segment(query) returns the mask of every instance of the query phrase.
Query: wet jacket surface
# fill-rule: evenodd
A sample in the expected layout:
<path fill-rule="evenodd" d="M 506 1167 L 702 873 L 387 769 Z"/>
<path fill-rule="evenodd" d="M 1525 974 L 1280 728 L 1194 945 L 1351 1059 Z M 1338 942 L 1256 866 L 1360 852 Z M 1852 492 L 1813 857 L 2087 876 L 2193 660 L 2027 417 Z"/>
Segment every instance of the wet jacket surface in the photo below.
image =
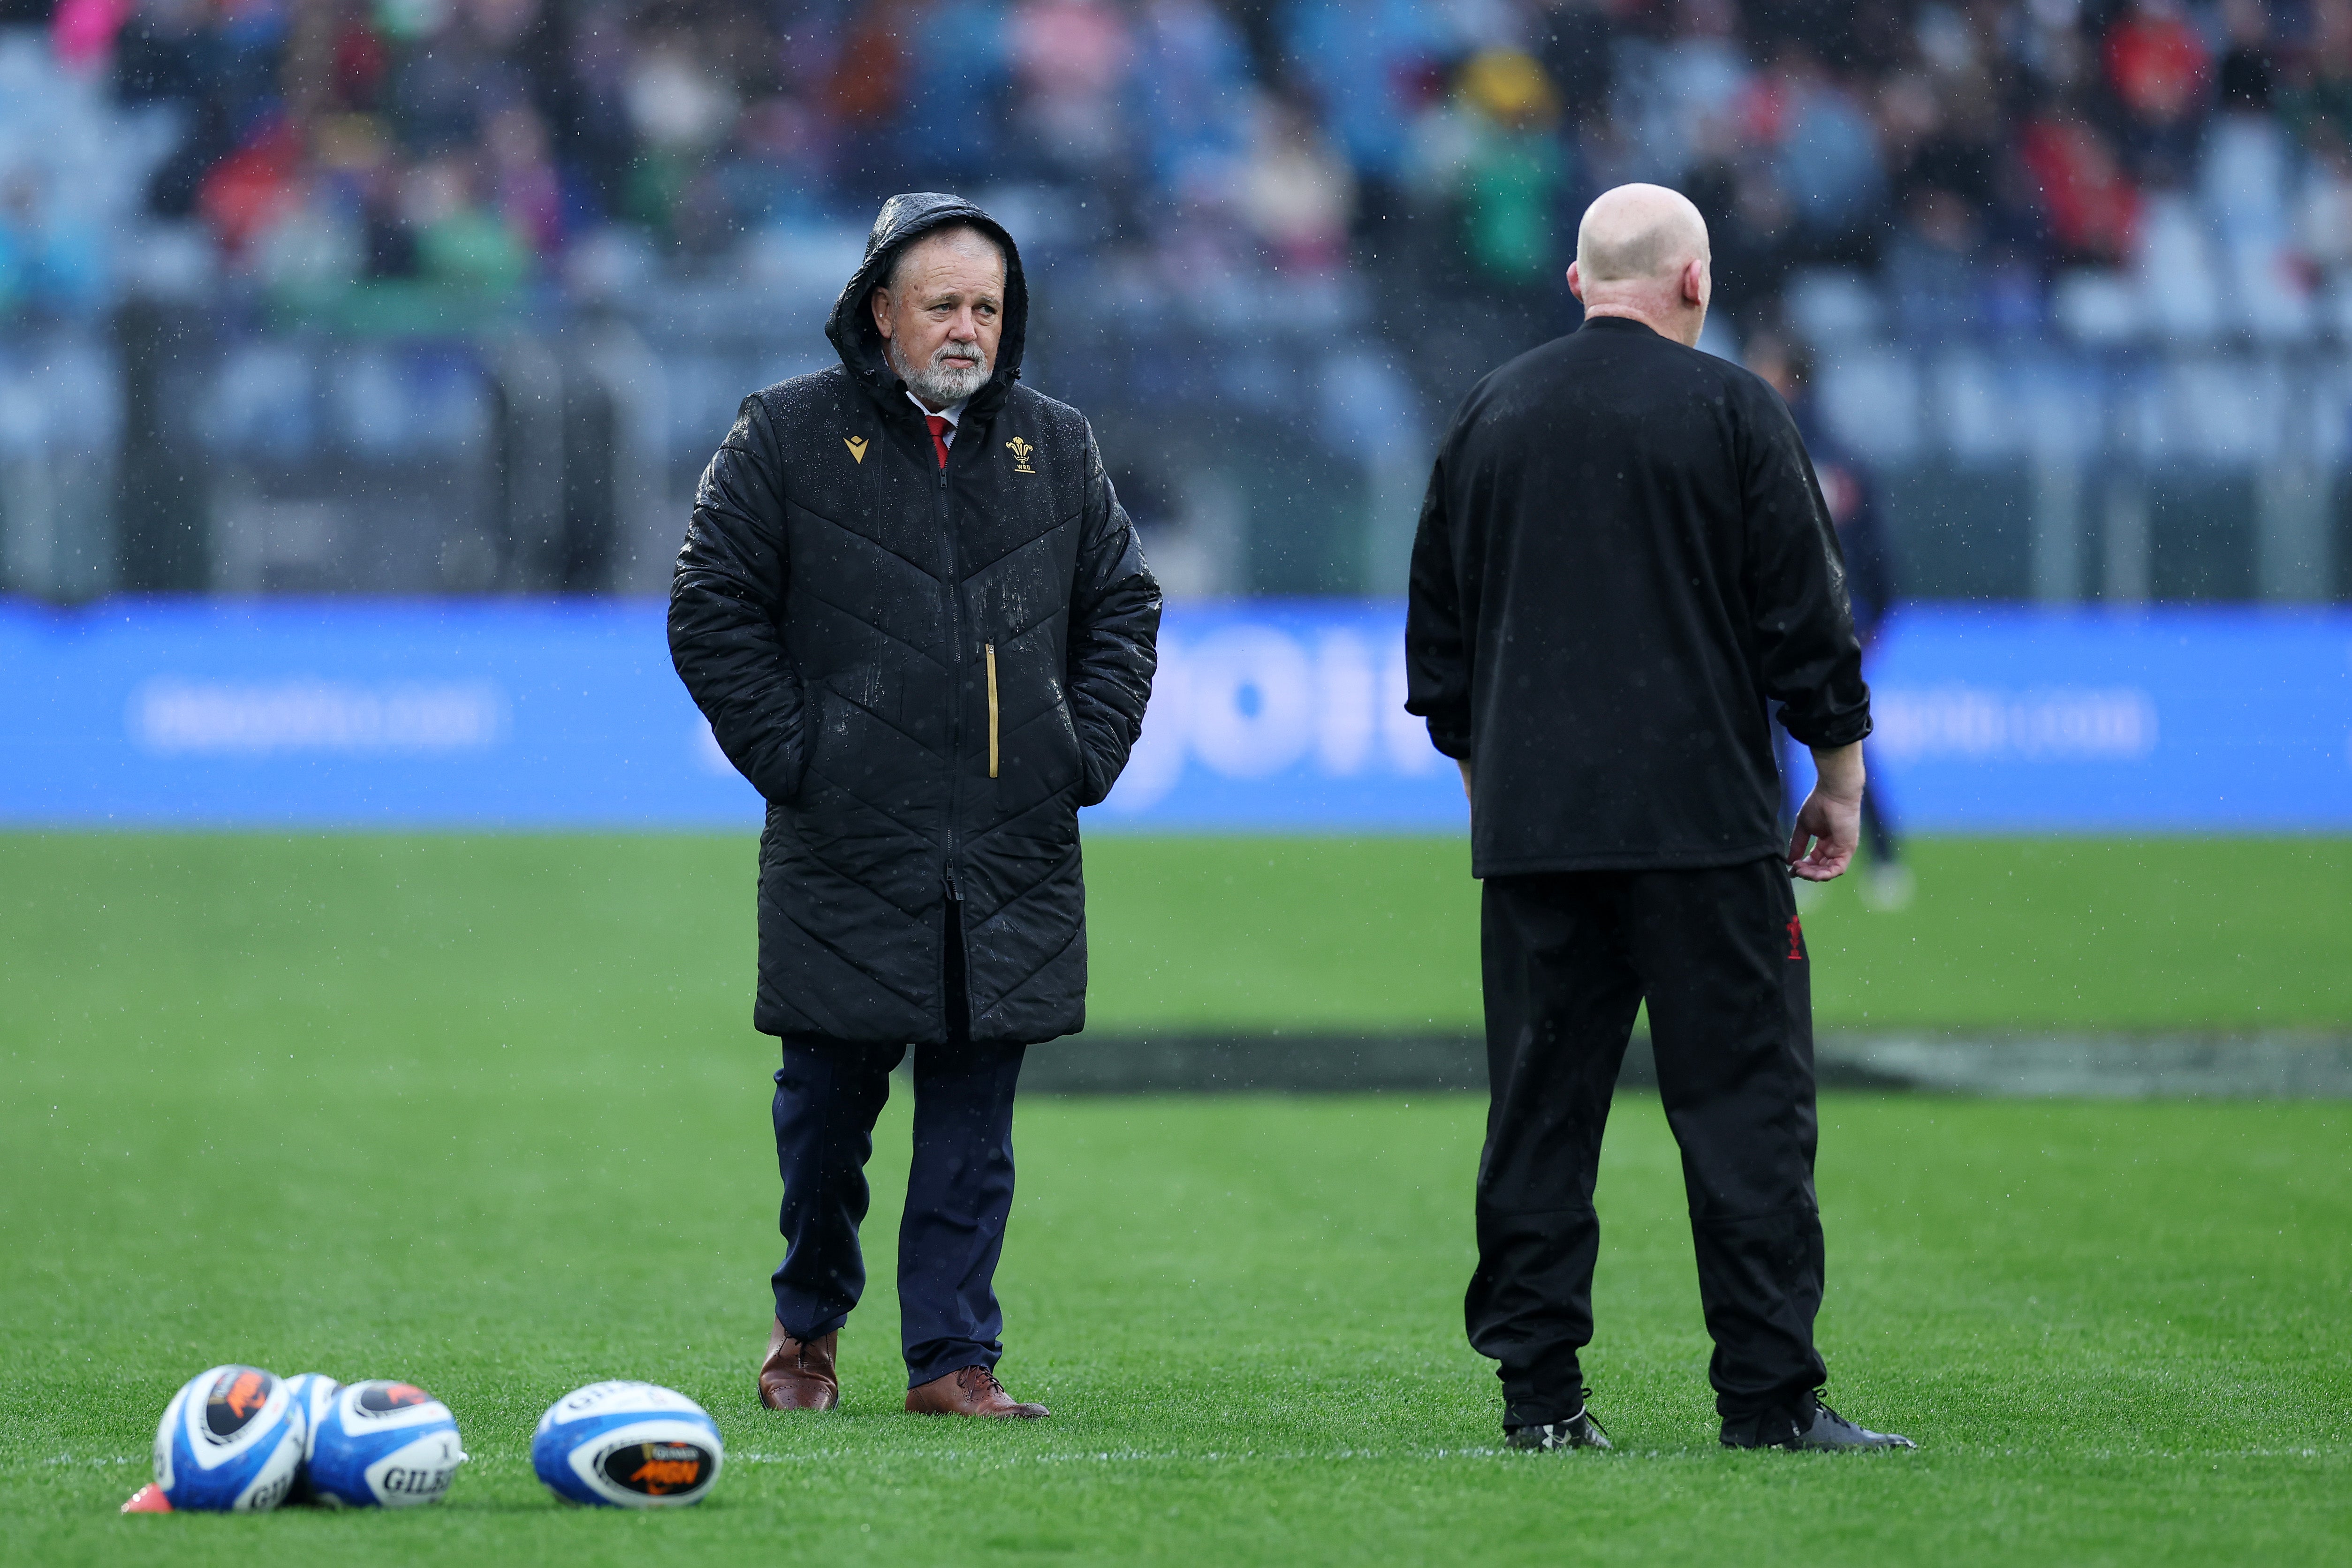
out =
<path fill-rule="evenodd" d="M 1471 392 L 1440 448 L 1413 549 L 1407 626 L 1408 710 L 1425 718 L 1438 750 L 1474 763 L 1473 848 L 1475 874 L 1731 865 L 1780 851 L 1770 711 L 1778 704 L 1790 734 L 1809 746 L 1839 747 L 1869 733 L 1869 708 L 1837 538 L 1795 423 L 1777 393 L 1751 372 L 1621 319 L 1599 318 L 1496 370 Z"/>
<path fill-rule="evenodd" d="M 701 480 L 671 594 L 668 625 L 674 664 L 727 756 L 769 801 L 760 860 L 758 1030 L 881 1043 L 946 1041 L 946 904 L 959 901 L 971 1039 L 1034 1043 L 1082 1029 L 1087 964 L 1077 810 L 1108 794 L 1138 736 L 1153 674 L 1160 597 L 1080 413 L 1017 383 L 1028 306 L 1016 248 L 998 225 L 956 197 L 919 193 L 887 203 L 827 329 L 842 364 L 748 396 Z M 1008 286 L 994 376 L 968 403 L 943 471 L 919 412 L 884 358 L 867 298 L 908 242 L 955 222 L 981 227 L 1004 247 Z"/>

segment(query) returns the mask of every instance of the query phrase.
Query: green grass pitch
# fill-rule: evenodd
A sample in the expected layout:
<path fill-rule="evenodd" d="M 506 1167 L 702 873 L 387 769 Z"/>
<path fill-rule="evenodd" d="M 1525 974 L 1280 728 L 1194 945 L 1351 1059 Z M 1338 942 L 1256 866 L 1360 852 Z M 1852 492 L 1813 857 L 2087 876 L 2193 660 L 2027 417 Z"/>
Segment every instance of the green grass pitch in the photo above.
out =
<path fill-rule="evenodd" d="M 739 839 L 0 837 L 0 1560 L 11 1563 L 1115 1563 L 1599 1562 L 2339 1563 L 2352 1553 L 2352 1109 L 2332 1104 L 2064 1104 L 1830 1095 L 1821 1176 L 1832 1270 L 1822 1332 L 1836 1402 L 1923 1440 L 1922 1452 L 1853 1459 L 1717 1450 L 1676 1163 L 1654 1099 L 1623 1102 L 1605 1154 L 1595 1406 L 1623 1449 L 1612 1456 L 1498 1453 L 1495 1381 L 1459 1337 L 1480 1104 L 1470 1097 L 1025 1101 L 1016 1126 L 1024 1181 L 1003 1273 L 1012 1387 L 1056 1406 L 1053 1421 L 1013 1430 L 901 1416 L 888 1261 L 907 1134 L 902 1094 L 878 1135 L 872 1291 L 844 1341 L 848 1408 L 829 1416 L 773 1416 L 751 1396 L 774 1239 L 765 1043 L 746 1026 L 750 845 Z M 1880 917 L 1826 900 L 1809 916 L 1822 968 L 1876 961 L 1867 987 L 1823 975 L 1839 1008 L 2003 1023 L 2341 1024 L 2338 843 L 1923 845 L 1919 906 Z M 1470 912 L 1455 845 L 1104 841 L 1093 850 L 1103 1022 L 1395 1028 L 1465 1020 Z M 226 1359 L 423 1382 L 456 1407 L 475 1458 L 445 1504 L 413 1514 L 119 1519 L 172 1387 Z M 529 1474 L 529 1429 L 554 1396 L 607 1375 L 657 1378 L 704 1400 L 727 1434 L 730 1471 L 701 1509 L 663 1516 L 562 1510 Z M 2039 974 L 2014 930 L 1962 935 L 2001 909 L 2050 916 Z"/>
<path fill-rule="evenodd" d="M 1898 914 L 1865 910 L 1853 877 L 1822 888 L 1804 911 L 1823 1027 L 2144 1030 L 2352 1030 L 2352 838 L 1922 840 L 1912 846 L 1917 897 Z M 1477 1028 L 1476 884 L 1468 878 L 1465 841 L 1440 840 L 1096 839 L 1089 843 L 1096 1028 L 1238 1027 L 1393 1030 Z"/>

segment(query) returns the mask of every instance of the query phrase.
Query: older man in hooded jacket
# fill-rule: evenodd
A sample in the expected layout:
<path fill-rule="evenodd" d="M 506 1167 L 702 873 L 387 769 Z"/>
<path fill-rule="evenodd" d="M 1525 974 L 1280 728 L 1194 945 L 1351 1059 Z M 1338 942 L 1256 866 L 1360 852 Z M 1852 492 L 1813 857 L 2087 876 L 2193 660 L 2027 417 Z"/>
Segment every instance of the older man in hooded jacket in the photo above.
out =
<path fill-rule="evenodd" d="M 1017 1418 L 1048 1412 L 1010 1397 L 995 1378 L 1003 1318 L 992 1286 L 1013 1191 L 1011 1108 L 1024 1047 L 1083 1029 L 1087 958 L 1077 810 L 1108 794 L 1138 735 L 1153 674 L 1160 597 L 1081 414 L 1018 383 L 1028 307 L 1019 256 L 1010 235 L 979 208 L 950 195 L 913 193 L 887 202 L 826 329 L 841 364 L 754 392 L 704 474 L 672 587 L 668 632 L 675 664 L 728 757 L 769 802 L 760 859 L 757 1027 L 782 1043 L 773 1104 L 786 1255 L 773 1275 L 774 1322 L 758 1387 L 772 1409 L 827 1409 L 838 1403 L 835 1343 L 866 1279 L 856 1234 L 870 1200 L 863 1171 L 893 1068 L 913 1050 L 913 1156 L 899 1239 L 898 1285 L 909 1411 Z"/>

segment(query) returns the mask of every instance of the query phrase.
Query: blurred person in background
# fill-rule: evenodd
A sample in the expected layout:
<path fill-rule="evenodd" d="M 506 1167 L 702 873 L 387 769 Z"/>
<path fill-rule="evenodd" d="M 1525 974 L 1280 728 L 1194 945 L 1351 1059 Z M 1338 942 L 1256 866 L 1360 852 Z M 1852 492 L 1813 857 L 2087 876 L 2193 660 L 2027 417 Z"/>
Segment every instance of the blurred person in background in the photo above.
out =
<path fill-rule="evenodd" d="M 1797 424 L 1839 541 L 1845 566 L 1845 588 L 1866 671 L 1871 650 L 1894 605 L 1897 589 L 1891 551 L 1870 470 L 1826 425 L 1812 392 L 1811 354 L 1804 346 L 1767 331 L 1751 335 L 1745 356 L 1748 367 L 1781 395 Z M 1881 772 L 1869 767 L 1874 782 L 1861 801 L 1861 824 L 1869 863 L 1863 886 L 1865 904 L 1891 912 L 1907 906 L 1915 892 L 1914 873 L 1903 859 Z M 1786 785 L 1794 778 L 1789 763 L 1791 743 L 1784 727 L 1777 735 L 1783 782 L 1783 821 L 1792 829 L 1800 803 Z M 1863 752 L 1867 768 L 1870 751 L 1867 740 Z"/>
<path fill-rule="evenodd" d="M 421 162 L 409 173 L 401 196 L 401 217 L 415 236 L 420 275 L 433 281 L 490 294 L 509 292 L 520 287 L 530 274 L 531 257 L 525 236 L 496 208 L 485 201 L 472 160 L 454 153 Z"/>
<path fill-rule="evenodd" d="M 2336 141 L 2352 144 L 2352 0 L 2315 0 L 2311 8 L 2311 35 L 2305 47 L 2293 57 L 2293 73 L 2281 83 L 2277 97 L 2286 123 L 2309 143 L 2324 131 Z"/>
<path fill-rule="evenodd" d="M 2269 56 L 2267 19 L 2254 0 L 2238 0 L 2223 8 L 2229 43 L 2218 68 L 2216 106 L 2207 129 L 2198 201 L 2217 248 L 2222 287 L 2236 302 L 2235 316 L 2259 336 L 2275 340 L 2306 338 L 2315 326 L 2310 310 L 2316 259 L 2298 246 L 2294 139 L 2274 109 L 2275 74 Z"/>
<path fill-rule="evenodd" d="M 621 208 L 635 142 L 626 105 L 626 83 L 631 40 L 627 29 L 628 8 L 617 0 L 592 0 L 564 13 L 554 52 L 559 62 L 550 99 L 550 118 L 560 162 L 566 175 L 567 224 L 576 212 L 613 213 Z"/>
<path fill-rule="evenodd" d="M 1845 1421 L 1818 1397 L 1828 1373 L 1813 1341 L 1825 1270 L 1817 1196 L 1810 963 L 1789 880 L 1829 881 L 1845 869 L 1855 845 L 1870 707 L 1834 531 L 1790 412 L 1757 375 L 1696 350 L 1711 295 L 1706 227 L 1677 193 L 1640 183 L 1604 193 L 1585 214 L 1568 281 L 1588 312 L 1580 329 L 1512 360 L 1475 388 L 1440 446 L 1413 547 L 1405 637 L 1410 711 L 1425 718 L 1436 749 L 1458 760 L 1470 800 L 1473 873 L 1484 879 L 1481 944 L 1491 1103 L 1475 1200 L 1478 1260 L 1465 1302 L 1471 1344 L 1500 1364 L 1507 1441 L 1517 1448 L 1609 1448 L 1581 1381 L 1600 1227 L 1591 1205 L 1607 1111 L 1637 1012 L 1646 1002 L 1661 1094 L 1682 1155 L 1724 1446 L 1851 1450 L 1912 1446 Z M 1815 757 L 1820 780 L 1787 840 L 1779 838 L 1770 705 Z"/>
<path fill-rule="evenodd" d="M 2028 117 L 2019 136 L 2018 153 L 2043 204 L 2051 239 L 2061 259 L 2080 263 L 2116 266 L 2130 255 L 2141 216 L 2142 198 L 2105 135 L 2067 98 L 2055 95 Z"/>
<path fill-rule="evenodd" d="M 1789 193 L 1808 254 L 1818 259 L 1849 262 L 1874 254 L 1876 225 L 1884 212 L 1885 180 L 1875 127 L 1851 95 L 1811 49 L 1791 37 L 1780 42 L 1771 67 L 1752 88 L 1746 111 L 1749 134 L 1772 146 L 1780 187 Z"/>
<path fill-rule="evenodd" d="M 2123 110 L 2126 154 L 2142 183 L 2170 187 L 2186 184 L 2194 167 L 2204 115 L 2210 105 L 2211 62 L 2207 45 L 2179 0 L 2134 0 L 2123 16 L 2108 28 L 2103 46 L 2105 83 Z"/>
<path fill-rule="evenodd" d="M 690 35 L 659 37 L 636 55 L 627 78 L 625 99 L 639 148 L 625 190 L 626 213 L 691 256 L 707 256 L 724 242 L 726 225 L 712 223 L 713 203 L 709 182 L 715 152 L 737 123 L 741 99 L 729 71 Z"/>
<path fill-rule="evenodd" d="M 502 108 L 489 119 L 486 133 L 493 204 L 509 227 L 541 258 L 551 256 L 562 244 L 562 198 L 558 177 L 550 161 L 547 133 L 542 120 L 530 104 L 518 102 Z"/>
<path fill-rule="evenodd" d="M 1009 16 L 1011 57 L 1016 86 L 1013 123 L 1025 137 L 1036 165 L 1055 180 L 1116 182 L 1127 175 L 1132 106 L 1124 100 L 1137 56 L 1135 27 L 1127 8 L 1109 0 L 1018 0 Z"/>
<path fill-rule="evenodd" d="M 30 305 L 65 315 L 96 309 L 104 294 L 104 255 L 98 233 L 66 202 L 57 200 L 37 170 L 23 168 L 0 169 L 0 319 L 15 308 Z"/>
<path fill-rule="evenodd" d="M 1244 152 L 1250 118 L 1251 71 L 1246 44 L 1231 17 L 1212 0 L 1147 0 L 1141 10 L 1138 74 L 1149 172 L 1155 184 L 1171 199 L 1229 191 Z"/>
<path fill-rule="evenodd" d="M 745 229 L 807 227 L 824 221 L 831 152 L 824 122 L 803 99 L 779 93 L 749 107 L 739 121 L 721 179 L 737 222 Z"/>
<path fill-rule="evenodd" d="M 1464 246 L 1473 268 L 1491 288 L 1516 293 L 1548 287 L 1556 271 L 1554 218 L 1567 173 L 1555 130 L 1559 111 L 1550 84 L 1535 60 L 1518 51 L 1495 49 L 1475 55 L 1463 69 L 1459 94 L 1471 113 L 1459 188 Z"/>
<path fill-rule="evenodd" d="M 1239 208 L 1272 267 L 1284 271 L 1329 273 L 1345 264 L 1349 225 L 1357 189 L 1347 162 L 1321 137 L 1314 120 L 1295 102 L 1271 96 L 1260 99 L 1253 122 L 1252 150 L 1240 183 Z"/>
<path fill-rule="evenodd" d="M 1368 213 L 1377 217 L 1392 210 L 1392 189 L 1403 169 L 1409 147 L 1408 131 L 1425 81 L 1441 73 L 1449 41 L 1437 6 L 1421 0 L 1290 0 L 1278 8 L 1283 57 L 1351 167 Z"/>
<path fill-rule="evenodd" d="M 1002 0 L 945 0 L 916 17 L 907 42 L 909 51 L 907 68 L 919 88 L 911 92 L 900 125 L 899 172 L 905 178 L 947 190 L 980 185 L 997 174 L 992 165 L 999 152 L 997 128 L 1005 114 L 1010 81 L 1006 8 Z"/>
<path fill-rule="evenodd" d="M 1014 242 L 987 213 L 953 196 L 915 193 L 886 203 L 826 329 L 841 364 L 753 393 L 703 476 L 673 584 L 668 628 L 676 666 L 729 758 L 770 802 L 761 852 L 756 1028 L 781 1039 L 773 1111 L 787 1253 L 773 1276 L 774 1322 L 758 1386 L 772 1409 L 829 1409 L 837 1403 L 836 1338 L 865 1285 L 857 1230 L 870 1201 L 863 1170 L 894 1067 L 913 1050 L 914 1144 L 897 1271 L 909 1411 L 1011 1418 L 1045 1416 L 1045 1406 L 1013 1401 L 994 1377 L 1003 1319 L 992 1286 L 1013 1194 L 1011 1113 L 1024 1048 L 1083 1028 L 1087 974 L 1077 810 L 1108 796 L 1137 738 L 1155 668 L 1160 593 L 1081 414 L 1018 384 L 1030 305 Z"/>
<path fill-rule="evenodd" d="M 1470 55 L 1454 75 L 1451 91 L 1436 95 L 1413 120 L 1401 179 L 1415 221 L 1381 240 L 1405 265 L 1391 264 L 1391 309 L 1409 322 L 1416 340 L 1413 370 L 1449 402 L 1494 363 L 1554 335 L 1572 322 L 1557 290 L 1559 213 L 1577 169 L 1570 147 L 1558 135 L 1561 109 L 1549 79 L 1536 58 L 1517 49 L 1486 48 Z"/>

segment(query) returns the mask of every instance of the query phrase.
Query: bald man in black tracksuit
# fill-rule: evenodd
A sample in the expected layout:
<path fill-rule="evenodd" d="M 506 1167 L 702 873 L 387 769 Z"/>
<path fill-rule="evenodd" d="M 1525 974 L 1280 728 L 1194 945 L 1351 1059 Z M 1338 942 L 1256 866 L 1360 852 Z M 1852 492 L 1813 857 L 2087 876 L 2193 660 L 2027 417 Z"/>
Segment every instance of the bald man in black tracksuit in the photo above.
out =
<path fill-rule="evenodd" d="M 1512 361 L 1471 392 L 1440 449 L 1413 550 L 1407 637 L 1410 711 L 1425 717 L 1437 749 L 1460 760 L 1472 801 L 1473 873 L 1485 880 L 1482 945 L 1492 1103 L 1475 1196 L 1479 1260 L 1465 1304 L 1471 1343 L 1501 1364 L 1508 1440 L 1526 1448 L 1609 1446 L 1586 1407 L 1579 1353 L 1590 1340 L 1598 1226 L 1591 1202 L 1609 1101 L 1637 1009 L 1646 1000 L 1665 1112 L 1681 1147 L 1724 1443 L 1731 1447 L 1908 1448 L 1843 1420 L 1817 1398 L 1827 1374 L 1811 1335 L 1823 1289 L 1823 1244 L 1812 1177 L 1816 1136 L 1807 953 L 1789 877 L 1834 877 L 1853 853 L 1869 709 L 1834 531 L 1788 410 L 1758 376 L 1695 349 L 1708 292 L 1704 225 L 1674 193 L 1636 185 L 1604 194 L 1586 215 L 1570 280 L 1591 312 L 1581 329 Z M 1783 845 L 1769 711 L 1776 704 L 1790 735 L 1814 749 L 1823 782 Z"/>

